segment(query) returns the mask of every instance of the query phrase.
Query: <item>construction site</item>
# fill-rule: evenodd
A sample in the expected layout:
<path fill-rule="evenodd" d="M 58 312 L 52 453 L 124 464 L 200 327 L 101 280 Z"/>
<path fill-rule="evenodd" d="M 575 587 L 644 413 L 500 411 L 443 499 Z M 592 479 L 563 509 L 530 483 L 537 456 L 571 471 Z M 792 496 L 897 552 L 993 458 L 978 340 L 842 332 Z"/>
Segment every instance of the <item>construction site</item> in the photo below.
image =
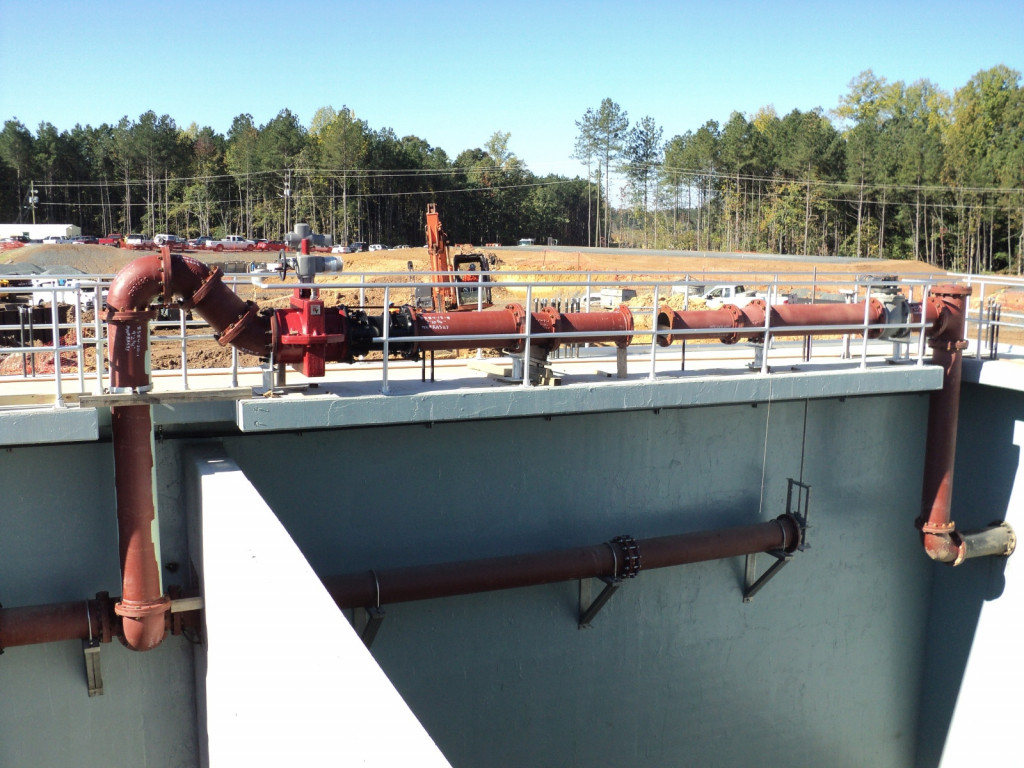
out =
<path fill-rule="evenodd" d="M 1022 674 L 1012 663 L 1024 602 L 1016 538 L 1024 523 L 1024 281 L 948 273 L 918 263 L 506 247 L 477 249 L 450 245 L 431 206 L 424 247 L 332 257 L 301 246 L 275 269 L 230 271 L 198 254 L 85 246 L 26 247 L 7 252 L 0 388 L 3 505 L 0 511 L 0 765 L 337 765 L 953 766 L 1012 762 Z M 17 263 L 57 269 L 38 285 Z"/>

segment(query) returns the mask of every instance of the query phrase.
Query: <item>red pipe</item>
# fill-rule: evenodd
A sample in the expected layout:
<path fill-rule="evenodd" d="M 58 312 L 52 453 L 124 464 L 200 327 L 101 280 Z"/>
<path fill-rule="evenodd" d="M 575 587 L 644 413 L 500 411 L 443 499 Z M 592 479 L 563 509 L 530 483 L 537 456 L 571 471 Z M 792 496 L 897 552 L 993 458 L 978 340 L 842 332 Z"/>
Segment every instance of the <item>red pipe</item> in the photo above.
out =
<path fill-rule="evenodd" d="M 933 287 L 927 307 L 935 312 L 936 318 L 929 344 L 932 349 L 931 363 L 943 367 L 943 388 L 930 394 L 921 513 L 916 522 L 922 533 L 922 541 L 926 552 L 933 560 L 959 565 L 966 557 L 966 547 L 951 518 L 952 487 L 962 370 L 962 351 L 968 346 L 964 336 L 967 297 L 972 293 L 968 287 L 948 285 Z"/>
<path fill-rule="evenodd" d="M 148 322 L 152 317 L 149 304 L 160 295 L 165 305 L 180 296 L 182 309 L 193 308 L 218 332 L 220 341 L 259 355 L 267 355 L 269 321 L 263 321 L 256 313 L 256 305 L 242 300 L 222 283 L 220 269 L 211 269 L 194 258 L 172 253 L 165 246 L 158 255 L 140 257 L 122 268 L 113 280 L 107 297 L 112 387 L 141 389 L 149 386 Z M 112 438 L 115 466 L 115 483 L 123 598 L 114 608 L 123 620 L 125 642 L 134 650 L 149 650 L 162 642 L 170 599 L 163 595 L 157 546 L 154 461 L 150 406 L 112 406 Z"/>
<path fill-rule="evenodd" d="M 160 254 L 140 257 L 122 268 L 111 283 L 107 300 L 109 310 L 106 318 L 110 328 L 111 385 L 117 388 L 148 386 L 148 344 L 145 340 L 142 326 L 148 326 L 150 304 L 159 296 L 163 304 L 170 305 L 175 297 L 180 297 L 182 309 L 194 309 L 216 332 L 221 344 L 231 344 L 243 351 L 263 357 L 270 355 L 269 320 L 258 315 L 256 304 L 243 300 L 222 282 L 222 274 L 219 268 L 211 268 L 192 257 L 172 253 L 164 246 Z"/>
<path fill-rule="evenodd" d="M 932 352 L 931 362 L 943 368 L 943 387 L 930 395 L 921 511 L 916 523 L 920 530 L 925 551 L 933 560 L 957 566 L 969 558 L 983 556 L 1009 556 L 1014 551 L 1016 540 L 1012 528 L 1004 522 L 976 532 L 959 532 L 951 516 L 951 509 L 962 370 L 962 355 L 967 346 L 965 335 L 967 304 L 972 289 L 961 285 L 933 286 L 925 306 L 925 318 L 932 321 L 929 342 Z"/>
<path fill-rule="evenodd" d="M 620 348 L 628 346 L 632 341 L 632 335 L 618 335 L 634 330 L 633 314 L 625 304 L 609 312 L 567 313 L 559 315 L 556 331 L 560 333 L 591 333 L 614 332 L 616 335 L 600 336 L 581 336 L 577 338 L 561 338 L 560 343 L 613 343 Z"/>
<path fill-rule="evenodd" d="M 164 613 L 169 609 L 170 599 L 163 595 L 154 529 L 156 521 L 151 413 L 148 405 L 116 406 L 111 409 L 111 420 L 121 570 L 123 582 L 122 600 L 115 607 L 115 612 L 123 618 L 125 641 L 134 650 L 148 650 L 160 644 L 164 633 Z"/>
<path fill-rule="evenodd" d="M 112 599 L 106 592 L 97 593 L 95 599 L 52 604 L 9 608 L 0 608 L 0 653 L 4 648 L 72 640 L 95 640 L 106 644 L 116 637 L 124 638 L 124 622 L 116 612 L 116 598 Z M 202 624 L 198 607 L 173 613 L 164 612 L 165 629 L 176 635 L 181 633 L 186 628 L 198 629 Z"/>
<path fill-rule="evenodd" d="M 418 350 L 464 349 L 495 346 L 507 349 L 514 353 L 521 353 L 526 347 L 523 339 L 506 338 L 489 343 L 485 340 L 455 340 L 446 337 L 464 335 L 498 335 L 511 336 L 523 334 L 527 321 L 527 313 L 520 304 L 509 304 L 503 309 L 446 313 L 420 313 L 413 311 L 415 344 Z M 552 351 L 565 342 L 611 342 L 621 346 L 627 345 L 632 337 L 617 334 L 633 331 L 633 319 L 629 308 L 623 305 L 613 312 L 561 314 L 550 306 L 529 315 L 531 346 Z M 546 337 L 549 333 L 587 333 L 604 333 L 608 336 Z"/>
<path fill-rule="evenodd" d="M 447 313 L 423 313 L 412 311 L 416 348 L 425 351 L 475 348 L 488 345 L 484 340 L 451 340 L 447 336 L 492 334 L 513 335 L 522 333 L 525 321 L 525 313 L 522 307 L 512 303 L 504 308 L 485 311 L 467 311 Z M 496 342 L 503 346 L 518 344 L 516 339 L 509 338 Z M 405 341 L 409 339 L 395 339 Z"/>
<path fill-rule="evenodd" d="M 87 640 L 91 638 L 109 642 L 110 638 L 109 623 L 104 633 L 104 608 L 99 601 L 78 601 L 49 605 L 8 608 L 0 610 L 0 649 L 12 647 L 78 639 Z"/>
<path fill-rule="evenodd" d="M 719 338 L 725 343 L 736 343 L 742 337 L 756 337 L 764 332 L 766 305 L 762 300 L 755 300 L 744 307 L 728 304 L 717 310 L 676 310 L 665 304 L 660 309 L 657 322 L 658 330 L 701 330 L 705 332 L 680 336 L 658 336 L 659 346 L 669 346 L 677 337 L 686 340 Z M 788 327 L 811 326 L 831 326 L 834 333 L 857 333 L 862 331 L 865 323 L 865 303 L 854 304 L 791 304 L 773 305 L 766 310 L 771 313 L 770 324 L 771 333 L 776 336 L 811 336 L 811 331 L 787 330 Z M 885 307 L 876 299 L 871 299 L 867 311 L 867 325 L 878 327 L 877 334 L 886 323 Z"/>
<path fill-rule="evenodd" d="M 636 573 L 626 566 L 630 553 L 622 543 L 610 542 L 588 547 L 381 571 L 372 571 L 325 578 L 324 584 L 340 608 L 364 607 L 552 583 L 592 577 L 622 578 Z M 784 515 L 765 523 L 721 530 L 696 532 L 635 541 L 643 569 L 660 568 L 777 550 L 794 551 L 800 543 L 800 527 L 790 515 Z"/>

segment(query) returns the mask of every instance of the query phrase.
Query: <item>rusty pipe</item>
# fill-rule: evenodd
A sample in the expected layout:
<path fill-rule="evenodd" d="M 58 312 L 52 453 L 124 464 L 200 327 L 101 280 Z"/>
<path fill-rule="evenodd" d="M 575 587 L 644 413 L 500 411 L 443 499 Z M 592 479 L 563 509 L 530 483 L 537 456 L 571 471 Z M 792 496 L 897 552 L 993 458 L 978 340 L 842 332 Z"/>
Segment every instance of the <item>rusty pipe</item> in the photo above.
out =
<path fill-rule="evenodd" d="M 973 557 L 1012 554 L 1017 540 L 1009 524 L 999 523 L 977 532 L 960 532 L 951 516 L 954 466 L 962 373 L 962 354 L 967 345 L 965 335 L 967 300 L 971 293 L 970 287 L 959 285 L 933 286 L 925 305 L 926 319 L 932 320 L 929 342 L 932 352 L 931 362 L 943 369 L 943 387 L 930 394 L 921 511 L 916 523 L 921 532 L 923 548 L 931 559 L 956 566 Z"/>
<path fill-rule="evenodd" d="M 42 605 L 0 608 L 0 653 L 4 648 L 73 640 L 93 640 L 108 644 L 115 638 L 124 638 L 123 620 L 116 612 L 115 606 L 119 598 L 111 598 L 107 592 L 100 592 L 92 599 Z M 177 635 L 188 629 L 201 629 L 201 607 L 196 607 L 193 600 L 188 606 L 183 600 L 176 610 L 163 613 L 167 631 Z M 176 598 L 182 597 L 179 590 L 172 588 Z"/>
<path fill-rule="evenodd" d="M 125 641 L 134 650 L 146 650 L 156 647 L 162 640 L 164 632 L 164 614 L 169 608 L 170 599 L 163 594 L 157 543 L 159 539 L 154 488 L 155 484 L 152 419 L 149 405 L 116 406 L 111 409 L 111 424 L 114 455 L 115 497 L 118 525 L 120 563 L 123 583 L 121 600 L 115 607 L 115 612 L 123 619 Z"/>
<path fill-rule="evenodd" d="M 8 608 L 0 609 L 0 649 L 21 646 L 77 639 L 85 640 L 94 639 L 109 642 L 111 635 L 110 631 L 112 607 L 109 602 L 97 599 L 68 602 L 56 604 Z"/>
<path fill-rule="evenodd" d="M 448 337 L 466 335 L 491 335 L 507 337 L 496 341 L 494 345 L 514 353 L 521 353 L 525 348 L 525 340 L 510 337 L 523 334 L 528 324 L 531 337 L 531 345 L 551 351 L 564 342 L 612 342 L 620 346 L 626 346 L 632 337 L 620 335 L 633 329 L 633 318 L 629 308 L 623 305 L 611 312 L 562 314 L 549 306 L 538 312 L 527 313 L 520 304 L 509 304 L 503 309 L 441 313 L 423 313 L 407 308 L 412 318 L 411 338 L 405 337 L 401 341 L 414 341 L 416 350 L 466 349 L 488 346 L 485 340 L 459 340 Z M 603 333 L 607 336 L 554 336 L 549 334 Z"/>
<path fill-rule="evenodd" d="M 833 333 L 862 333 L 865 317 L 865 304 L 784 304 L 767 306 L 762 300 L 755 300 L 744 307 L 728 304 L 716 310 L 676 310 L 666 304 L 660 308 L 657 321 L 657 331 L 694 330 L 700 332 L 679 337 L 685 339 L 720 339 L 725 343 L 735 343 L 744 337 L 754 337 L 764 333 L 766 311 L 770 313 L 770 332 L 776 336 L 809 336 L 823 331 L 788 330 L 799 326 L 830 326 Z M 868 333 L 878 334 L 886 323 L 886 312 L 882 303 L 872 297 L 867 308 L 867 324 L 878 329 Z M 671 335 L 660 335 L 657 342 L 661 346 L 669 346 L 676 337 Z"/>
<path fill-rule="evenodd" d="M 242 299 L 223 283 L 221 271 L 190 257 L 171 253 L 169 247 L 163 247 L 159 255 L 144 256 L 134 260 L 121 269 L 112 281 L 108 294 L 106 319 L 110 329 L 111 385 L 118 388 L 148 386 L 148 345 L 139 335 L 148 333 L 149 305 L 159 296 L 164 305 L 171 305 L 176 297 L 182 309 L 194 309 L 213 328 L 221 344 L 231 344 L 243 351 L 263 357 L 270 355 L 269 319 L 259 316 L 257 304 Z"/>
<path fill-rule="evenodd" d="M 365 607 L 530 586 L 594 577 L 620 578 L 636 574 L 627 565 L 630 554 L 621 543 L 614 541 L 580 548 L 387 570 L 378 570 L 325 578 L 323 583 L 340 608 Z M 760 524 L 640 540 L 635 542 L 643 569 L 660 568 L 777 550 L 794 551 L 800 543 L 800 527 L 791 515 L 783 515 L 774 520 Z"/>
<path fill-rule="evenodd" d="M 195 259 L 172 253 L 165 246 L 158 255 L 140 257 L 127 265 L 113 279 L 107 296 L 111 374 L 111 386 L 116 389 L 141 389 L 150 387 L 148 341 L 149 305 L 158 296 L 166 306 L 179 297 L 182 309 L 194 308 L 212 327 L 222 342 L 262 356 L 267 355 L 269 322 L 258 317 L 256 304 L 244 301 L 222 283 L 220 269 L 212 269 Z M 171 600 L 162 592 L 159 558 L 151 411 L 148 405 L 115 406 L 111 410 L 120 563 L 123 582 L 121 599 L 113 609 L 122 619 L 125 644 L 136 650 L 148 650 L 160 644 L 165 632 L 165 617 Z"/>

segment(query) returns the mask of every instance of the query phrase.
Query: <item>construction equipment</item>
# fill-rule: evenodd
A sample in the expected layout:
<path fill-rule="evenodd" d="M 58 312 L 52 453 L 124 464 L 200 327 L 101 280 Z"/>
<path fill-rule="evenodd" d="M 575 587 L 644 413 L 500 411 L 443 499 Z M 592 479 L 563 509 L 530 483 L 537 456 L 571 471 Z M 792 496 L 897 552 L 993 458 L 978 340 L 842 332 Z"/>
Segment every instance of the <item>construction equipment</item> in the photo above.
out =
<path fill-rule="evenodd" d="M 476 251 L 455 253 L 450 260 L 447 239 L 434 203 L 428 203 L 426 218 L 426 244 L 435 285 L 416 289 L 416 308 L 431 308 L 436 312 L 449 312 L 480 309 L 492 306 L 491 291 L 490 263 L 486 254 Z M 465 284 L 452 286 L 444 283 Z"/>

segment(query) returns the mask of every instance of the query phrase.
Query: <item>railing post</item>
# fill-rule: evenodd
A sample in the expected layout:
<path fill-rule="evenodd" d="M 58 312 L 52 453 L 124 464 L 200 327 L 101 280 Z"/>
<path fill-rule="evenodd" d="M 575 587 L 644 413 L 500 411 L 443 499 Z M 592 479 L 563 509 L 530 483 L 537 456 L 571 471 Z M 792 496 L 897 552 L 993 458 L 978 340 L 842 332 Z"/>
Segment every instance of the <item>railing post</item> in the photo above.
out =
<path fill-rule="evenodd" d="M 58 301 L 57 291 L 55 287 L 52 293 L 51 312 L 52 337 L 54 361 L 54 376 L 56 389 L 55 402 L 55 406 L 59 408 L 64 407 L 65 404 L 63 399 L 61 370 L 60 347 L 61 349 L 59 324 Z"/>
<path fill-rule="evenodd" d="M 984 318 L 985 296 L 986 282 L 980 281 L 980 291 L 978 303 L 978 313 L 976 351 L 976 359 L 981 359 L 982 355 L 981 345 L 983 332 Z"/>
<path fill-rule="evenodd" d="M 102 284 L 97 282 L 95 289 L 94 310 L 94 323 L 96 371 L 96 388 L 94 394 L 99 395 L 103 393 L 103 385 L 105 365 L 104 360 L 104 326 L 101 320 L 101 311 L 103 307 L 102 294 Z"/>
<path fill-rule="evenodd" d="M 532 307 L 532 284 L 527 284 L 526 309 L 526 314 L 524 330 L 525 334 L 524 342 L 523 363 L 523 381 L 522 386 L 526 387 L 530 387 L 530 371 L 531 339 Z"/>
<path fill-rule="evenodd" d="M 84 356 L 83 329 L 81 317 L 82 311 L 81 293 L 82 289 L 80 284 L 76 287 L 75 298 L 75 319 L 77 358 L 79 385 L 79 393 L 85 393 L 85 363 Z"/>
<path fill-rule="evenodd" d="M 656 379 L 656 355 L 658 334 L 657 333 L 657 318 L 659 294 L 659 284 L 654 286 L 652 303 L 653 305 L 651 321 L 652 325 L 651 333 L 650 354 L 651 358 L 650 365 L 650 370 L 648 378 L 652 381 Z"/>
<path fill-rule="evenodd" d="M 179 329 L 181 338 L 180 345 L 181 352 L 182 384 L 182 389 L 188 391 L 187 351 L 186 318 L 186 310 L 183 308 L 179 308 Z"/>
<path fill-rule="evenodd" d="M 861 356 L 860 369 L 866 369 L 867 365 L 866 363 L 869 338 L 868 329 L 869 314 L 870 310 L 871 286 L 870 281 L 865 287 L 865 306 L 863 324 L 864 322 L 863 333 L 862 353 Z"/>
<path fill-rule="evenodd" d="M 385 284 L 384 293 L 384 314 L 382 324 L 383 341 L 382 348 L 383 359 L 382 362 L 382 384 L 381 393 L 385 395 L 389 394 L 388 368 L 389 348 L 390 304 L 390 286 Z"/>

